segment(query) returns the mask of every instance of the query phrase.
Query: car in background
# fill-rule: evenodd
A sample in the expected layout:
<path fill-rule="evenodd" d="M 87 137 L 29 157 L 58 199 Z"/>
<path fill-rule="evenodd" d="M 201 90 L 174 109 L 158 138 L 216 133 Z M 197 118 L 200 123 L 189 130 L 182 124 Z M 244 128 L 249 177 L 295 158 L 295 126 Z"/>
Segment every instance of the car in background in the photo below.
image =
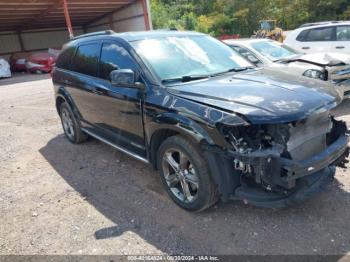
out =
<path fill-rule="evenodd" d="M 298 51 L 304 53 L 334 52 L 348 54 L 350 54 L 350 21 L 333 21 L 329 22 L 312 23 L 305 24 L 291 32 L 287 36 L 284 42 L 284 44 L 289 46 Z"/>
<path fill-rule="evenodd" d="M 52 74 L 56 106 L 66 138 L 73 144 L 81 143 L 91 136 L 139 160 L 150 164 L 159 171 L 161 181 L 169 195 L 180 207 L 192 211 L 204 210 L 212 205 L 220 198 L 225 201 L 233 199 L 266 207 L 283 207 L 301 202 L 317 193 L 333 179 L 336 165 L 343 165 L 349 153 L 346 123 L 330 117 L 330 111 L 338 105 L 335 97 L 295 80 L 286 79 L 279 74 L 268 74 L 255 67 L 231 48 L 220 41 L 204 34 L 194 32 L 156 31 L 117 33 L 107 31 L 93 33 L 76 37 L 63 47 Z"/>
<path fill-rule="evenodd" d="M 31 54 L 30 52 L 16 52 L 18 53 L 13 53 L 10 57 L 9 61 L 10 61 L 11 70 L 15 72 L 21 72 L 26 71 L 26 62 L 28 58 Z"/>
<path fill-rule="evenodd" d="M 46 52 L 42 52 L 34 54 L 28 57 L 28 58 L 25 65 L 26 66 L 26 70 L 31 73 L 50 73 L 55 65 L 59 52 L 58 50 L 54 49 L 50 49 Z"/>
<path fill-rule="evenodd" d="M 2 58 L 0 58 L 0 78 L 7 78 L 11 77 L 11 72 L 9 63 L 4 59 Z"/>
<path fill-rule="evenodd" d="M 341 99 L 344 97 L 350 97 L 350 55 L 346 55 L 337 53 L 327 53 L 303 54 L 285 45 L 275 41 L 267 39 L 240 39 L 234 40 L 230 40 L 224 40 L 224 42 L 252 63 L 258 67 L 263 67 L 275 70 L 290 74 L 295 78 L 296 76 L 299 81 L 305 81 L 305 78 L 310 78 L 314 80 L 314 85 L 328 92 L 333 93 Z M 333 89 L 336 91 L 329 91 Z"/>

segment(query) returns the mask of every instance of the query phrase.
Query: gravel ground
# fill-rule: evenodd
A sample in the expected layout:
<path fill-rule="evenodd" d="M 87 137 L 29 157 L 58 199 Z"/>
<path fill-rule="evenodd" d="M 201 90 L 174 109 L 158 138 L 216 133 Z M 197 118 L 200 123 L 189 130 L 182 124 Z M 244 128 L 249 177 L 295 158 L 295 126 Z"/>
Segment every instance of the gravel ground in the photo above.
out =
<path fill-rule="evenodd" d="M 207 211 L 197 214 L 189 213 L 178 208 L 166 195 L 156 172 L 146 165 L 118 152 L 106 145 L 95 140 L 79 145 L 72 145 L 64 137 L 59 118 L 55 110 L 53 89 L 50 79 L 45 75 L 33 76 L 20 75 L 10 80 L 0 80 L 0 214 L 0 254 L 183 254 L 333 254 L 342 255 L 350 253 L 350 170 L 337 169 L 336 178 L 325 192 L 297 207 L 279 210 L 261 209 L 238 202 L 220 203 Z M 350 101 L 346 101 L 334 113 L 350 122 L 350 117 L 343 114 L 350 113 Z"/>

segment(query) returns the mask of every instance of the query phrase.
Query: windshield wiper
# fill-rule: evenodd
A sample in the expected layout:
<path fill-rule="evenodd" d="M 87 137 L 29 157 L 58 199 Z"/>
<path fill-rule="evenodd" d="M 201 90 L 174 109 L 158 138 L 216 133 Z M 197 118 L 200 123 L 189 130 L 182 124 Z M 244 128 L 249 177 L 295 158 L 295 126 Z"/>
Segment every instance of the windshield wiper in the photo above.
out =
<path fill-rule="evenodd" d="M 251 66 L 247 67 L 237 67 L 226 70 L 226 71 L 210 75 L 212 76 L 216 76 L 224 74 L 231 72 L 238 72 L 245 71 L 250 69 L 254 69 L 256 67 Z"/>
<path fill-rule="evenodd" d="M 223 72 L 213 74 L 209 75 L 188 75 L 176 78 L 163 79 L 162 82 L 164 84 L 175 82 L 188 82 L 203 79 L 212 77 L 217 76 L 231 72 L 239 72 L 244 71 L 249 69 L 253 69 L 256 68 L 251 66 L 249 67 L 238 67 L 232 68 Z"/>
<path fill-rule="evenodd" d="M 164 84 L 174 82 L 188 82 L 202 79 L 209 78 L 209 76 L 207 75 L 186 75 L 188 76 L 184 76 L 176 78 L 163 79 L 162 82 Z"/>

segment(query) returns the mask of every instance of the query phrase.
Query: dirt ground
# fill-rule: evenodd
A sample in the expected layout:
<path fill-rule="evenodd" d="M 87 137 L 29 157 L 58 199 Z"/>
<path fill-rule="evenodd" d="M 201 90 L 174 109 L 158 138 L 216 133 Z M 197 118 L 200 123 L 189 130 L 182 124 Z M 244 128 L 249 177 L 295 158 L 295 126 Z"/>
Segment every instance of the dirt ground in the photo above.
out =
<path fill-rule="evenodd" d="M 279 210 L 261 209 L 238 202 L 220 203 L 207 211 L 197 214 L 186 212 L 177 207 L 168 197 L 162 187 L 156 172 L 146 165 L 131 158 L 96 140 L 92 140 L 80 145 L 72 145 L 64 137 L 59 118 L 55 110 L 53 89 L 49 76 L 18 76 L 10 80 L 0 80 L 0 254 L 183 254 L 334 254 L 341 255 L 350 254 L 350 170 L 338 169 L 333 183 L 320 195 L 297 207 Z M 342 116 L 350 111 L 350 101 L 346 101 L 335 113 L 350 122 L 350 116 Z"/>

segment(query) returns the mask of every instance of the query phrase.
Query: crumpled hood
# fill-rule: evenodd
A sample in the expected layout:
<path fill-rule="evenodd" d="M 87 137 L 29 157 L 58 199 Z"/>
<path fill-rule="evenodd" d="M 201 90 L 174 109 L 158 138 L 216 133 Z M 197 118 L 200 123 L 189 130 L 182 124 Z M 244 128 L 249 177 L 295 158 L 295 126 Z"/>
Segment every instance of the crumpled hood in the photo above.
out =
<path fill-rule="evenodd" d="M 168 91 L 174 95 L 204 104 L 241 115 L 247 119 L 252 123 L 276 123 L 289 122 L 303 119 L 319 111 L 329 110 L 337 105 L 336 98 L 328 94 L 322 92 L 314 88 L 303 86 L 297 83 L 286 80 L 274 75 L 266 75 L 263 70 L 252 70 L 249 72 L 239 73 L 217 77 L 208 80 L 192 82 L 168 87 Z"/>
<path fill-rule="evenodd" d="M 295 59 L 300 60 L 304 60 L 305 62 L 309 62 L 317 64 L 321 66 L 334 66 L 344 64 L 350 64 L 350 55 L 343 54 L 341 53 L 336 53 L 329 52 L 325 53 L 321 53 L 307 54 L 299 56 Z M 293 60 L 293 59 L 294 58 L 290 59 Z"/>

